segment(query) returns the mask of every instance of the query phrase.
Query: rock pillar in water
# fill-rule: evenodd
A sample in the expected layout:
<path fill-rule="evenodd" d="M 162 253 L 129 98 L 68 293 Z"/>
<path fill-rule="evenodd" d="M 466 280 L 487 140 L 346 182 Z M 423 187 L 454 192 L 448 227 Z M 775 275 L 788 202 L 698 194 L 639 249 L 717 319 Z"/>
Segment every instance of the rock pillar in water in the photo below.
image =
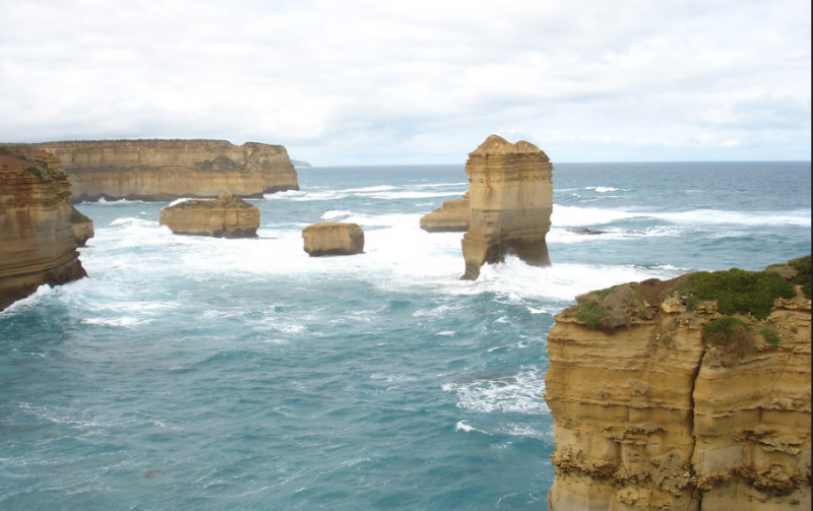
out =
<path fill-rule="evenodd" d="M 256 237 L 256 232 L 260 224 L 260 212 L 258 208 L 233 195 L 227 193 L 220 196 L 215 200 L 190 200 L 162 209 L 160 213 L 159 224 L 167 226 L 176 234 L 232 238 L 247 238 Z"/>
<path fill-rule="evenodd" d="M 513 144 L 493 134 L 469 156 L 466 169 L 470 184 L 469 195 L 471 219 L 470 226 L 462 241 L 462 246 L 466 269 L 463 279 L 473 280 L 478 279 L 482 265 L 503 262 L 506 254 L 514 254 L 530 265 L 543 266 L 551 264 L 545 238 L 550 228 L 553 198 L 552 165 L 547 155 L 533 144 L 523 141 Z"/>

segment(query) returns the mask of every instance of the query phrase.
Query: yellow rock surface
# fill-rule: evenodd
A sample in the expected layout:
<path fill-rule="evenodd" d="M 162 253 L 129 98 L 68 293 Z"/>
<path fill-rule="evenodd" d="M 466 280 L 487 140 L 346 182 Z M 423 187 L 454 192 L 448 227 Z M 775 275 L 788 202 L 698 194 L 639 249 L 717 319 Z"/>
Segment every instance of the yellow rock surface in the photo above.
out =
<path fill-rule="evenodd" d="M 423 216 L 420 221 L 420 228 L 428 232 L 465 232 L 469 230 L 471 216 L 470 207 L 470 202 L 467 195 L 465 199 L 444 201 L 441 207 Z"/>
<path fill-rule="evenodd" d="M 70 187 L 67 175 L 62 171 L 58 160 L 46 152 L 26 147 L 0 147 L 0 310 L 4 309 L 13 302 L 32 293 L 42 284 L 58 285 L 85 277 L 85 272 L 79 261 L 71 223 Z"/>
<path fill-rule="evenodd" d="M 166 225 L 176 234 L 194 235 L 231 238 L 243 238 L 256 237 L 256 232 L 260 224 L 260 212 L 258 208 L 226 192 L 215 200 L 190 200 L 162 209 L 159 218 L 160 225 Z"/>
<path fill-rule="evenodd" d="M 493 134 L 469 156 L 466 169 L 470 184 L 469 195 L 471 214 L 470 226 L 462 241 L 462 246 L 466 267 L 464 279 L 477 279 L 483 264 L 502 262 L 507 253 L 515 254 L 526 263 L 534 265 L 546 265 L 550 263 L 545 237 L 550 228 L 550 219 L 553 201 L 552 166 L 546 154 L 533 144 L 523 141 L 513 144 Z"/>
<path fill-rule="evenodd" d="M 364 233 L 360 226 L 354 223 L 338 223 L 324 222 L 311 225 L 304 229 L 302 233 L 304 240 L 304 251 L 313 257 L 336 255 L 352 255 L 364 253 Z"/>
<path fill-rule="evenodd" d="M 80 212 L 74 207 L 72 207 L 71 220 L 71 224 L 75 240 L 77 246 L 82 247 L 86 246 L 87 240 L 93 238 L 95 234 L 94 224 L 92 220 Z"/>
<path fill-rule="evenodd" d="M 548 338 L 550 365 L 546 378 L 545 398 L 553 414 L 556 448 L 552 458 L 557 476 L 548 497 L 550 511 L 618 510 L 767 511 L 810 509 L 811 443 L 811 347 L 810 302 L 800 295 L 787 310 L 780 298 L 767 321 L 760 321 L 751 316 L 735 316 L 748 326 L 744 340 L 721 346 L 704 339 L 704 325 L 720 316 L 709 302 L 690 313 L 662 292 L 660 298 L 671 301 L 667 308 L 656 301 L 659 280 L 613 288 L 620 296 L 607 311 L 617 315 L 626 309 L 630 320 L 610 323 L 616 328 L 591 329 L 579 319 L 577 305 L 559 314 Z M 645 306 L 625 309 L 632 289 Z M 776 347 L 766 341 L 765 332 L 774 331 L 781 342 Z"/>
<path fill-rule="evenodd" d="M 118 140 L 111 141 L 49 142 L 34 145 L 50 152 L 59 158 L 71 181 L 73 202 L 126 199 L 133 200 L 171 200 L 183 197 L 213 198 L 227 190 L 237 196 L 260 198 L 263 194 L 287 190 L 298 190 L 298 177 L 284 146 L 249 142 L 239 146 L 221 140 Z"/>

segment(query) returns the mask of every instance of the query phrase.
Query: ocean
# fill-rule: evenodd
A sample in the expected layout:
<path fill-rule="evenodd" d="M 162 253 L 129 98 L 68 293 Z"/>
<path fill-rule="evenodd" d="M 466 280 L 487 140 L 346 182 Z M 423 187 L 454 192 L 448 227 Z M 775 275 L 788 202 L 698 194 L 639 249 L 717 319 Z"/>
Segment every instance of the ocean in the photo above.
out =
<path fill-rule="evenodd" d="M 668 279 L 693 270 L 761 269 L 811 252 L 811 166 L 810 162 L 555 164 L 553 227 L 547 238 L 553 266 L 535 269 L 511 257 L 504 264 L 485 267 L 478 282 L 462 281 L 461 233 L 426 233 L 419 229 L 420 216 L 467 191 L 463 165 L 299 168 L 301 190 L 250 201 L 262 212 L 259 239 L 233 240 L 178 236 L 158 225 L 159 210 L 169 204 L 125 201 L 82 204 L 77 207 L 95 221 L 96 236 L 80 254 L 90 278 L 54 289 L 45 287 L 0 314 L 0 509 L 5 510 L 535 510 L 544 510 L 554 474 L 549 457 L 554 449 L 551 414 L 545 403 L 546 341 L 554 316 L 586 291 L 654 277 Z M 319 221 L 354 221 L 365 229 L 365 255 L 312 259 L 303 251 L 302 228 Z"/>

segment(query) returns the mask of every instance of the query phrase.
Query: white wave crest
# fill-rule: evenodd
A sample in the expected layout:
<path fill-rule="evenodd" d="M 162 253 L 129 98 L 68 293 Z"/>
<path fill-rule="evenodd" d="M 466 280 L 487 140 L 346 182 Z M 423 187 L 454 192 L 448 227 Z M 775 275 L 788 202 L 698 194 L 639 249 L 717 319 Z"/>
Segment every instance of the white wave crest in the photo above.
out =
<path fill-rule="evenodd" d="M 532 366 L 524 367 L 517 375 L 492 379 L 482 379 L 464 383 L 452 383 L 443 385 L 442 389 L 447 392 L 455 392 L 458 398 L 458 407 L 478 412 L 488 413 L 497 412 L 533 415 L 547 414 L 551 412 L 542 398 L 545 389 L 544 376 L 538 368 Z"/>

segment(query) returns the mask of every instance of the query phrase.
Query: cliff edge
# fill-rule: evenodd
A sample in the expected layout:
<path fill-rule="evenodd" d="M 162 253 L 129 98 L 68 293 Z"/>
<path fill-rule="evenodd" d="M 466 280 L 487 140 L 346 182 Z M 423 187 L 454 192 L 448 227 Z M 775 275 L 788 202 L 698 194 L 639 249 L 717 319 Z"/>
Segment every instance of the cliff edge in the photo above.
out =
<path fill-rule="evenodd" d="M 15 301 L 30 295 L 42 284 L 57 285 L 83 278 L 86 274 L 79 260 L 71 222 L 70 187 L 67 175 L 61 170 L 59 161 L 49 153 L 28 147 L 4 146 L 0 148 L 0 312 Z"/>
<path fill-rule="evenodd" d="M 548 497 L 550 511 L 647 510 L 716 511 L 768 511 L 811 508 L 811 339 L 810 255 L 758 273 L 734 269 L 726 272 L 699 272 L 668 281 L 652 280 L 618 286 L 577 297 L 578 304 L 559 314 L 548 338 L 550 365 L 546 378 L 546 400 L 553 413 L 556 448 L 552 458 L 556 476 Z"/>
<path fill-rule="evenodd" d="M 528 264 L 540 266 L 550 264 L 545 236 L 549 230 L 553 203 L 553 184 L 551 179 L 553 168 L 547 155 L 533 144 L 522 140 L 513 145 L 497 135 L 492 135 L 470 155 L 465 168 L 469 179 L 470 226 L 462 241 L 462 249 L 466 265 L 463 279 L 474 280 L 478 278 L 483 264 L 503 262 L 506 254 L 514 254 Z"/>
<path fill-rule="evenodd" d="M 239 146 L 220 140 L 109 140 L 104 141 L 46 142 L 33 145 L 57 156 L 70 177 L 73 202 L 121 199 L 155 201 L 173 200 L 181 197 L 214 198 L 225 191 L 240 197 L 262 198 L 263 194 L 299 189 L 297 174 L 284 146 L 249 142 Z"/>

